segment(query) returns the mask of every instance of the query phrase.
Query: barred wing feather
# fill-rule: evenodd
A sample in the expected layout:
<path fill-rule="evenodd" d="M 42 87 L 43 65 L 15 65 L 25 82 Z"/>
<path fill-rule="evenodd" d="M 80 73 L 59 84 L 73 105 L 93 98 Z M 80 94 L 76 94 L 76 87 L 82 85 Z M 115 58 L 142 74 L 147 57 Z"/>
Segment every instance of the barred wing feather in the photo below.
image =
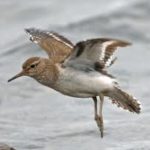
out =
<path fill-rule="evenodd" d="M 53 60 L 57 63 L 64 61 L 69 54 L 70 56 L 70 54 L 73 49 L 73 44 L 66 38 L 61 35 L 58 34 L 58 33 L 46 31 L 38 29 L 33 28 L 25 29 L 25 31 L 29 34 L 30 38 L 31 41 L 37 44 L 42 48 L 45 50 L 49 57 L 49 58 Z"/>

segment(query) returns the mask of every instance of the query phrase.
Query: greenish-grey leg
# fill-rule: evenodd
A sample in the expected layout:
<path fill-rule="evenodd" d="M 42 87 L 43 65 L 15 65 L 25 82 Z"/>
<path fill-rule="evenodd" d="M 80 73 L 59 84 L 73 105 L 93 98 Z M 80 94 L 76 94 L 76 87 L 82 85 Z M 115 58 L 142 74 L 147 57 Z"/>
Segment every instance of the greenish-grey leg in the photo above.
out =
<path fill-rule="evenodd" d="M 99 113 L 99 120 L 100 124 L 99 122 L 100 126 L 101 137 L 103 137 L 104 126 L 103 119 L 103 112 L 102 114 L 103 107 L 104 97 L 101 93 L 99 96 L 100 100 Z"/>
<path fill-rule="evenodd" d="M 100 94 L 99 98 L 100 96 L 100 104 L 99 113 L 98 115 L 97 102 L 97 97 L 93 97 L 94 105 L 94 114 L 95 120 L 100 131 L 101 135 L 102 138 L 103 136 L 103 121 L 102 110 L 103 102 L 103 98 Z"/>

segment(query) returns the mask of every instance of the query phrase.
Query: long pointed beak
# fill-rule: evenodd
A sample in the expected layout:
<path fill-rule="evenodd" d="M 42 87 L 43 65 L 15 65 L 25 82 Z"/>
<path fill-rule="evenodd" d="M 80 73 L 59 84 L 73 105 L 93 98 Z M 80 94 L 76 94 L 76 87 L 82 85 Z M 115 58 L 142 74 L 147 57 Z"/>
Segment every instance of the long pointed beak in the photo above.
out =
<path fill-rule="evenodd" d="M 25 75 L 24 71 L 22 71 L 16 75 L 8 80 L 8 82 L 10 82 L 15 79 Z"/>

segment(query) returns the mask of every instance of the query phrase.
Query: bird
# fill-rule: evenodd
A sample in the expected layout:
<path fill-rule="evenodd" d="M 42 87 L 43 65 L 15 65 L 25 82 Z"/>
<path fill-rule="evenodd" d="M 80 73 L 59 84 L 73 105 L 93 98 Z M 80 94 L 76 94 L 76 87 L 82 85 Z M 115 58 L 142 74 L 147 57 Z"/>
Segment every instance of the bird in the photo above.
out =
<path fill-rule="evenodd" d="M 25 30 L 29 37 L 31 41 L 37 44 L 48 54 L 48 58 L 38 57 L 33 57 L 29 58 L 23 63 L 22 67 L 22 71 L 17 74 L 8 80 L 8 82 L 20 77 L 25 76 L 31 77 L 41 84 L 48 87 L 53 89 L 65 95 L 77 98 L 92 98 L 94 102 L 94 118 L 99 129 L 101 138 L 104 136 L 103 106 L 104 101 L 104 97 L 108 97 L 112 102 L 118 106 L 131 112 L 139 114 L 141 110 L 140 102 L 134 97 L 120 87 L 119 83 L 116 78 L 112 74 L 108 73 L 108 68 L 116 61 L 117 57 L 113 56 L 118 47 L 124 47 L 132 44 L 126 41 L 117 39 L 109 38 L 96 38 L 80 41 L 74 44 L 69 40 L 65 37 L 55 32 L 51 31 L 43 30 L 35 28 L 27 28 Z M 99 101 L 99 108 L 98 105 L 98 99 Z"/>

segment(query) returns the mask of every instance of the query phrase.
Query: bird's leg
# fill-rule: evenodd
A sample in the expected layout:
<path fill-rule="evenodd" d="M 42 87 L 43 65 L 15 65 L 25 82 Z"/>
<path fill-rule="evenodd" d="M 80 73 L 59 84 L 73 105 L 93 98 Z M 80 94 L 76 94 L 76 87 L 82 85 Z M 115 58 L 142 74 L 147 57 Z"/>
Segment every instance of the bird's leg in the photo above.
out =
<path fill-rule="evenodd" d="M 98 117 L 97 110 L 97 97 L 92 97 L 94 102 L 94 115 L 96 122 Z"/>
<path fill-rule="evenodd" d="M 101 133 L 101 137 L 103 137 L 103 132 L 104 128 L 103 121 L 103 115 L 102 111 L 103 107 L 104 97 L 102 94 L 99 95 L 100 101 L 99 113 L 99 117 L 100 127 L 99 128 Z"/>
<path fill-rule="evenodd" d="M 97 97 L 93 97 L 94 105 L 94 114 L 95 120 L 99 129 L 101 133 L 101 137 L 103 137 L 103 125 L 101 117 L 98 115 L 97 110 Z M 100 104 L 101 106 L 101 103 Z"/>

